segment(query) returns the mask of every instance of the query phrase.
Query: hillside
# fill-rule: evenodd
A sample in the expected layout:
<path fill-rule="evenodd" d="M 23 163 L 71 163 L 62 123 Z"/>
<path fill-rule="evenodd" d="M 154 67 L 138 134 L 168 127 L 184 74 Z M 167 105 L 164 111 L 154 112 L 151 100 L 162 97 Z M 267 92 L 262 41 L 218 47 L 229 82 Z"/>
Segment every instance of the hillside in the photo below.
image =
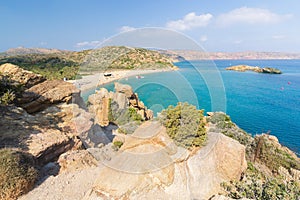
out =
<path fill-rule="evenodd" d="M 165 56 L 155 51 L 139 48 L 134 48 L 114 46 L 109 46 L 98 49 L 79 51 L 79 52 L 55 50 L 17 48 L 13 50 L 9 50 L 0 56 L 0 64 L 9 63 L 17 65 L 23 68 L 43 75 L 49 79 L 62 79 L 65 77 L 69 79 L 74 79 L 81 73 L 90 73 L 96 71 L 104 71 L 108 69 L 158 69 L 170 67 L 173 67 L 172 62 Z"/>

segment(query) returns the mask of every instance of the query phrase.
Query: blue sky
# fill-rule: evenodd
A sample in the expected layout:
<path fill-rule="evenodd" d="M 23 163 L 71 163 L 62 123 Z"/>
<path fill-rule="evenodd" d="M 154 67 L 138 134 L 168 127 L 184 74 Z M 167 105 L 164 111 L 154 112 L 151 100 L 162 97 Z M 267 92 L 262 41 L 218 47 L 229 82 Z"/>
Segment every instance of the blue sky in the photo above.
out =
<path fill-rule="evenodd" d="M 1 24 L 0 39 L 0 51 L 4 51 L 10 48 L 21 46 L 28 47 L 59 48 L 57 49 L 77 50 L 93 48 L 105 39 L 124 31 L 132 30 L 136 28 L 151 27 L 160 27 L 178 31 L 190 37 L 200 44 L 206 51 L 263 51 L 300 52 L 300 0 L 279 1 L 273 0 L 231 0 L 223 1 L 213 0 L 209 1 L 205 0 L 98 0 L 51 0 L 47 1 L 29 0 L 2 0 L 0 4 L 0 20 Z"/>

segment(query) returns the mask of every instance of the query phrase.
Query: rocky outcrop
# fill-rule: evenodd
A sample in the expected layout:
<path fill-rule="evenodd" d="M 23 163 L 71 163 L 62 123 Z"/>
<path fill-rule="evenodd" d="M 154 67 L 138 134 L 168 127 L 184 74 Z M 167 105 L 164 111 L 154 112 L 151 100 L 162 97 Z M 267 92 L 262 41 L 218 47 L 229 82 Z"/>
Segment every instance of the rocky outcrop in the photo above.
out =
<path fill-rule="evenodd" d="M 105 88 L 101 88 L 98 92 L 97 90 L 96 93 L 89 96 L 88 101 L 90 105 L 89 106 L 89 112 L 94 113 L 95 115 L 95 123 L 99 124 L 101 126 L 108 126 L 109 122 L 108 116 L 109 112 L 109 110 L 110 96 L 108 92 Z"/>
<path fill-rule="evenodd" d="M 243 72 L 248 71 L 253 71 L 259 73 L 263 73 L 276 74 L 280 74 L 282 73 L 279 69 L 267 67 L 262 68 L 257 66 L 253 67 L 255 66 L 242 65 L 239 65 L 235 66 L 227 67 L 226 70 L 230 70 Z"/>
<path fill-rule="evenodd" d="M 116 82 L 115 85 L 115 92 L 109 92 L 104 87 L 99 90 L 94 94 L 90 95 L 88 99 L 89 105 L 89 112 L 94 113 L 95 115 L 95 122 L 101 126 L 108 126 L 110 121 L 109 116 L 114 114 L 110 112 L 121 113 L 129 108 L 134 108 L 138 114 L 142 117 L 143 120 L 148 120 L 153 118 L 153 113 L 151 110 L 147 109 L 145 105 L 139 99 L 137 94 L 133 92 L 131 86 L 123 84 Z M 112 111 L 111 106 L 113 102 L 117 105 L 116 109 Z"/>
<path fill-rule="evenodd" d="M 76 88 L 73 84 L 59 80 L 47 80 L 28 89 L 22 94 L 22 96 L 18 102 L 19 105 L 23 108 L 29 113 L 34 113 L 42 110 L 54 104 L 63 103 L 70 103 L 74 101 L 76 102 L 82 101 L 80 95 L 80 90 Z"/>
<path fill-rule="evenodd" d="M 13 83 L 14 84 L 23 85 L 25 89 L 26 88 L 29 88 L 33 86 L 46 80 L 45 78 L 40 75 L 34 73 L 23 69 L 15 65 L 8 63 L 4 64 L 3 63 L 0 67 L 0 74 L 5 75 L 3 76 L 8 76 Z"/>
<path fill-rule="evenodd" d="M 1 127 L 0 134 L 0 147 L 7 147 L 18 148 L 32 154 L 37 160 L 39 164 L 45 164 L 57 158 L 61 154 L 71 149 L 78 149 L 82 148 L 82 143 L 80 139 L 81 137 L 85 138 L 89 131 L 93 123 L 86 112 L 75 104 L 60 104 L 55 106 L 51 106 L 43 111 L 35 114 L 36 115 L 31 115 L 21 108 L 13 106 L 7 107 L 0 107 L 1 111 L 0 122 Z M 75 116 L 72 114 L 74 113 L 78 114 Z M 84 126 L 80 124 L 82 122 Z"/>
<path fill-rule="evenodd" d="M 69 151 L 63 154 L 61 154 L 57 162 L 59 162 L 58 163 L 60 167 L 60 173 L 68 172 L 85 169 L 86 168 L 92 167 L 97 165 L 97 162 L 93 156 L 86 150 L 75 150 L 73 151 Z"/>
<path fill-rule="evenodd" d="M 224 181 L 234 180 L 238 180 L 247 166 L 245 159 L 245 148 L 236 141 L 217 133 L 208 133 L 208 144 L 199 150 L 192 152 L 177 146 L 172 141 L 166 134 L 166 129 L 157 122 L 145 122 L 131 136 L 123 136 L 124 143 L 116 155 L 109 160 L 103 161 L 105 167 L 101 169 L 100 173 L 91 193 L 84 198 L 89 200 L 92 196 L 94 199 L 113 198 L 120 199 L 124 198 L 133 199 L 179 199 L 207 199 L 220 190 L 220 183 Z"/>

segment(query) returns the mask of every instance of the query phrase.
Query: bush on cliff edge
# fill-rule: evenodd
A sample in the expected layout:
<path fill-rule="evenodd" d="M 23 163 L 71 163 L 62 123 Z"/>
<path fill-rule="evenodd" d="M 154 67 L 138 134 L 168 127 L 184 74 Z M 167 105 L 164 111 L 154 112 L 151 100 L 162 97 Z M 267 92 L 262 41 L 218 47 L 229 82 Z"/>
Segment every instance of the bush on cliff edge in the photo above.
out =
<path fill-rule="evenodd" d="M 9 149 L 0 149 L 0 199 L 2 200 L 15 199 L 19 196 L 26 193 L 33 188 L 34 184 L 37 179 L 38 173 L 34 166 L 34 160 L 32 156 L 26 153 L 17 150 Z"/>
<path fill-rule="evenodd" d="M 189 149 L 193 147 L 202 146 L 206 140 L 206 132 L 203 114 L 203 110 L 197 110 L 196 107 L 187 103 L 178 103 L 177 106 L 169 106 L 166 110 L 162 111 L 160 118 L 161 122 L 167 129 L 167 134 L 174 140 L 176 144 L 185 148 Z"/>

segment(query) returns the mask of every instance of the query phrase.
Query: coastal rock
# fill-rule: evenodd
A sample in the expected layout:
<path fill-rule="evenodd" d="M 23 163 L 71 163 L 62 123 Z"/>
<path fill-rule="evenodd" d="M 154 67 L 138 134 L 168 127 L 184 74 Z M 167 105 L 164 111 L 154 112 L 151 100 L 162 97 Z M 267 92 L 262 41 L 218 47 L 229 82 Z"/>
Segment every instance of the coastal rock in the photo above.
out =
<path fill-rule="evenodd" d="M 54 104 L 65 102 L 65 103 L 78 102 L 82 101 L 82 98 L 80 96 L 80 91 L 73 84 L 59 80 L 47 80 L 28 89 L 23 93 L 21 99 L 17 103 L 29 113 L 34 113 L 42 110 Z"/>
<path fill-rule="evenodd" d="M 23 85 L 25 89 L 27 89 L 33 86 L 46 80 L 43 76 L 36 74 L 30 71 L 25 70 L 15 65 L 9 63 L 5 63 L 7 64 L 2 64 L 0 67 L 0 74 L 7 76 L 14 82 L 13 84 Z"/>
<path fill-rule="evenodd" d="M 279 69 L 267 67 L 263 68 L 261 68 L 257 66 L 242 65 L 239 65 L 235 66 L 227 67 L 226 70 L 230 70 L 243 72 L 248 71 L 253 71 L 259 73 L 263 73 L 276 74 L 280 74 L 282 73 Z"/>
<path fill-rule="evenodd" d="M 115 113 L 118 117 L 129 108 L 134 108 L 138 114 L 142 117 L 143 120 L 148 120 L 153 118 L 153 112 L 147 109 L 143 102 L 140 101 L 137 94 L 133 92 L 131 86 L 123 84 L 116 82 L 115 85 L 115 92 L 109 92 L 104 87 L 99 90 L 94 94 L 90 95 L 88 99 L 89 104 L 88 109 L 89 107 L 89 111 L 95 115 L 95 123 L 100 125 L 101 127 L 105 127 L 109 125 L 109 115 L 113 115 Z"/>
<path fill-rule="evenodd" d="M 110 102 L 109 98 L 109 94 L 108 92 L 105 88 L 101 88 L 98 92 L 97 90 L 96 93 L 89 96 L 88 101 L 90 104 L 89 108 L 89 112 L 96 114 L 95 115 L 95 123 L 97 123 L 101 126 L 107 126 L 109 123 L 108 115 L 109 111 L 109 102 Z"/>
<path fill-rule="evenodd" d="M 242 172 L 246 169 L 247 165 L 245 159 L 245 147 L 234 140 L 224 135 L 217 133 L 209 133 L 207 145 L 196 152 L 190 152 L 187 150 L 176 146 L 166 133 L 166 129 L 157 122 L 148 121 L 143 124 L 131 135 L 127 135 L 122 137 L 123 144 L 116 155 L 109 160 L 104 162 L 104 167 L 99 171 L 99 175 L 91 193 L 84 198 L 89 200 L 92 196 L 95 199 L 111 198 L 120 199 L 124 198 L 133 199 L 178 199 L 179 196 L 182 199 L 207 199 L 220 191 L 220 183 L 224 181 L 239 180 Z"/>
<path fill-rule="evenodd" d="M 82 169 L 92 167 L 97 165 L 97 162 L 93 156 L 86 150 L 76 150 L 72 151 L 69 151 L 63 154 L 61 154 L 57 162 L 59 162 L 58 163 L 60 167 L 60 173 L 71 172 L 71 171 L 82 170 Z"/>
<path fill-rule="evenodd" d="M 122 83 L 115 82 L 115 89 L 116 93 L 121 93 L 125 94 L 126 98 L 128 98 L 128 99 L 132 97 L 134 94 L 132 89 L 131 86 L 124 84 L 120 84 Z"/>

